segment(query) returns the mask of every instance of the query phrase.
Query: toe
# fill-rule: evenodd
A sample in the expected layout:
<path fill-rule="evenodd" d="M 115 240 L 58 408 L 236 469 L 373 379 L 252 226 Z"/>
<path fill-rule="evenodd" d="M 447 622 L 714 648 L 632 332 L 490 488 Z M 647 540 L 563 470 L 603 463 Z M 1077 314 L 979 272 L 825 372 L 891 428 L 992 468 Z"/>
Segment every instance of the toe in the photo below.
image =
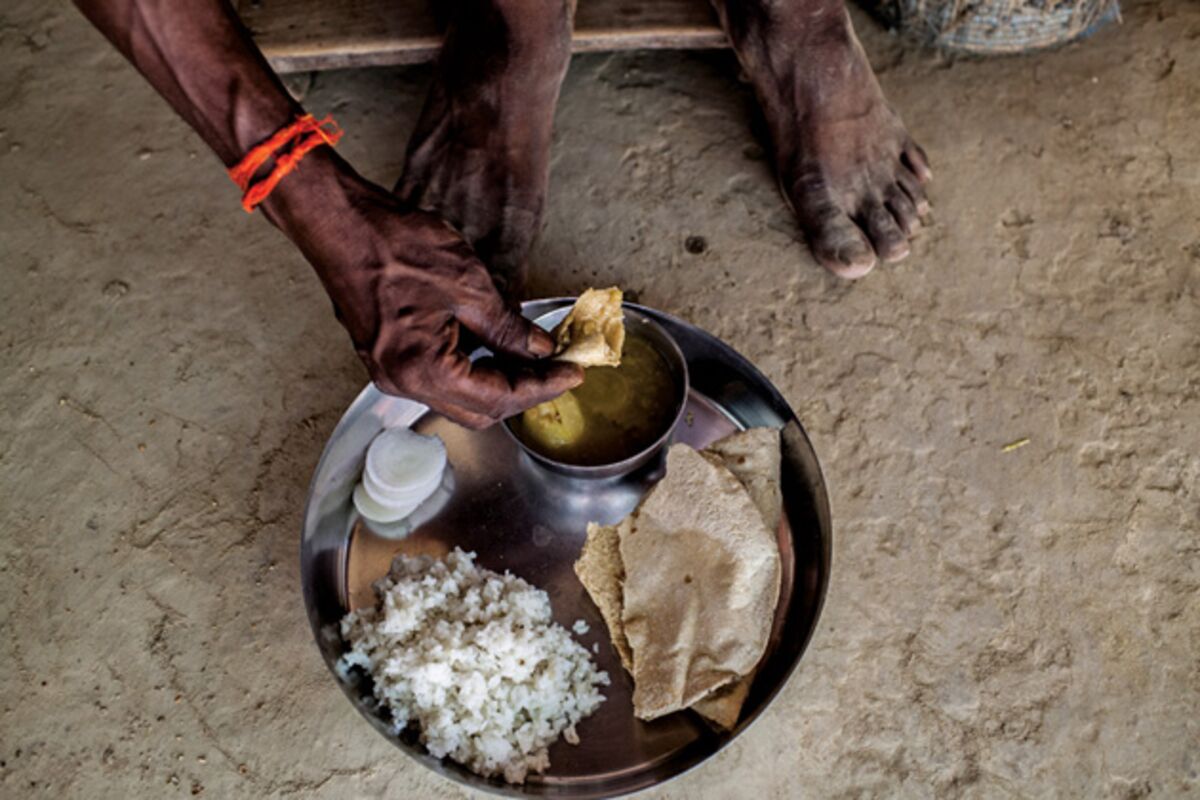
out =
<path fill-rule="evenodd" d="M 783 187 L 783 193 L 799 222 L 812 252 L 819 263 L 830 272 L 842 278 L 851 280 L 863 277 L 873 268 L 877 260 L 875 253 L 865 234 L 839 205 L 819 171 L 812 171 Z"/>
<path fill-rule="evenodd" d="M 900 158 L 918 179 L 923 184 L 932 179 L 932 172 L 929 166 L 928 158 L 923 148 L 914 142 L 910 142 L 905 148 Z"/>
<path fill-rule="evenodd" d="M 920 217 L 914 204 L 905 191 L 897 184 L 893 184 L 888 190 L 885 196 L 885 205 L 893 216 L 897 224 L 906 236 L 911 237 L 920 226 Z"/>
<path fill-rule="evenodd" d="M 843 214 L 828 217 L 817 227 L 808 231 L 808 238 L 814 255 L 820 264 L 832 273 L 844 279 L 858 279 L 869 273 L 877 261 L 875 253 L 862 230 Z"/>
<path fill-rule="evenodd" d="M 896 174 L 896 181 L 911 201 L 918 215 L 923 218 L 930 213 L 930 205 L 926 197 L 924 189 L 920 181 L 913 172 L 906 167 L 901 165 Z"/>
<path fill-rule="evenodd" d="M 879 257 L 888 262 L 898 261 L 907 256 L 910 250 L 907 237 L 898 225 L 892 213 L 880 201 L 869 201 L 862 211 L 861 217 L 863 225 Z"/>

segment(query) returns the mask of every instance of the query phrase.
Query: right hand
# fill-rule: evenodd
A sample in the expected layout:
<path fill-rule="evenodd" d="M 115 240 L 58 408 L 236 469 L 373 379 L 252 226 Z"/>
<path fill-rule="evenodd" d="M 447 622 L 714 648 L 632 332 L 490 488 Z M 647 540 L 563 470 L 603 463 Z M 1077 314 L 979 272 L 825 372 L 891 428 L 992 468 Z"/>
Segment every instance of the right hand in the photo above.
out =
<path fill-rule="evenodd" d="M 392 194 L 360 178 L 338 159 L 327 157 L 279 198 L 274 198 L 296 175 L 283 180 L 266 208 L 272 220 L 291 236 L 315 267 L 373 380 L 382 391 L 415 399 L 458 423 L 478 430 L 559 395 L 582 382 L 583 371 L 574 365 L 543 360 L 554 350 L 552 337 L 505 304 L 487 271 L 466 241 L 449 225 L 430 213 L 403 209 Z M 461 344 L 464 328 L 500 357 L 471 361 Z"/>

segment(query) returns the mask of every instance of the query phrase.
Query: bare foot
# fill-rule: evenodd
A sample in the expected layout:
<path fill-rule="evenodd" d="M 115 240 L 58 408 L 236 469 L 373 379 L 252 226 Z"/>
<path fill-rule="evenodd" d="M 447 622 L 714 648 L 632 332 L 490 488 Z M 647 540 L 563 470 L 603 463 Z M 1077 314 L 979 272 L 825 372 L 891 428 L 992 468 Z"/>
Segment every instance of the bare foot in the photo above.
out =
<path fill-rule="evenodd" d="M 548 179 L 553 113 L 569 60 L 574 0 L 461 0 L 455 4 L 433 85 L 409 144 L 405 170 L 395 190 L 402 201 L 440 215 L 460 229 L 492 271 L 502 291 L 514 298 L 523 290 L 525 259 L 540 226 Z"/>
<path fill-rule="evenodd" d="M 858 278 L 870 271 L 878 259 L 897 262 L 909 253 L 909 239 L 928 210 L 923 185 L 932 177 L 923 150 L 911 139 L 900 119 L 886 101 L 840 0 L 713 0 L 742 65 L 754 85 L 770 131 L 781 189 L 793 208 L 817 260 L 831 272 L 845 278 Z"/>

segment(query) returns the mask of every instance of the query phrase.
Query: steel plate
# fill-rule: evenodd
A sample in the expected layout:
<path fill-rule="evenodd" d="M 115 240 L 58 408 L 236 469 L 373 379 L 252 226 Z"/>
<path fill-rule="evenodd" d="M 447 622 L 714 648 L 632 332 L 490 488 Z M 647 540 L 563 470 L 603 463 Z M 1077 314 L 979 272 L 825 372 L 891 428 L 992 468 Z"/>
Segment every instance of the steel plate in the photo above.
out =
<path fill-rule="evenodd" d="M 557 622 L 569 628 L 577 618 L 588 622 L 590 633 L 578 638 L 587 646 L 599 645 L 595 660 L 613 679 L 604 704 L 578 727 L 580 746 L 558 742 L 550 749 L 551 769 L 518 787 L 480 778 L 452 761 L 431 758 L 411 735 L 393 736 L 368 693 L 338 680 L 350 700 L 379 731 L 420 762 L 452 780 L 498 794 L 583 798 L 615 796 L 656 785 L 689 769 L 722 749 L 761 714 L 796 666 L 816 624 L 827 585 L 831 547 L 831 524 L 826 490 L 816 456 L 798 420 L 776 389 L 746 360 L 714 336 L 662 312 L 636 307 L 656 320 L 676 339 L 688 362 L 692 385 L 687 412 L 674 438 L 700 448 L 737 429 L 765 425 L 783 429 L 783 488 L 785 517 L 778 533 L 784 568 L 781 595 L 770 643 L 736 729 L 717 734 L 690 710 L 644 724 L 632 717 L 632 686 L 608 640 L 605 625 L 571 569 L 583 542 L 587 521 L 614 523 L 631 511 L 662 468 L 654 461 L 635 474 L 610 481 L 585 481 L 548 472 L 528 457 L 498 425 L 482 433 L 464 430 L 411 401 L 385 395 L 369 384 L 349 408 L 328 441 L 311 483 L 301 543 L 301 572 L 306 606 L 319 647 L 330 669 L 343 650 L 336 624 L 347 610 L 373 602 L 372 582 L 384 575 L 397 552 L 443 555 L 456 546 L 477 552 L 480 565 L 498 571 L 509 570 L 549 593 Z M 453 472 L 439 495 L 418 513 L 408 537 L 393 538 L 398 531 L 372 530 L 359 521 L 350 500 L 369 443 L 385 427 L 406 426 L 444 438 Z M 572 301 L 559 299 L 525 303 L 523 313 L 532 319 Z"/>

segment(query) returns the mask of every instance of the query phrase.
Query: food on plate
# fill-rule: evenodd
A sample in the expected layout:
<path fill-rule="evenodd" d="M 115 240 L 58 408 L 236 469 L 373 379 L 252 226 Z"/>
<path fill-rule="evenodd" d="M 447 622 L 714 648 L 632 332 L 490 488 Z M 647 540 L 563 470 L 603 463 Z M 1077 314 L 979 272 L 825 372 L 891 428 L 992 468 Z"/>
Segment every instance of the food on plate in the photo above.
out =
<path fill-rule="evenodd" d="M 731 729 L 736 723 L 773 622 L 781 575 L 777 533 L 782 514 L 779 431 L 758 427 L 731 435 L 699 453 L 684 445 L 674 445 L 668 453 L 667 474 L 632 514 L 614 526 L 589 525 L 587 540 L 574 570 L 602 614 L 623 666 L 635 677 L 635 714 L 646 720 L 689 706 L 721 728 Z"/>
<path fill-rule="evenodd" d="M 370 521 L 385 524 L 396 522 L 409 516 L 436 491 L 442 483 L 446 471 L 447 457 L 445 445 L 438 436 L 425 436 L 405 428 L 394 428 L 383 431 L 370 443 L 361 479 L 353 493 L 353 501 L 361 516 Z"/>
<path fill-rule="evenodd" d="M 720 461 L 745 487 L 769 530 L 776 534 L 782 519 L 781 466 L 780 432 L 775 428 L 751 428 L 729 436 L 711 445 L 703 451 L 706 457 L 718 457 Z M 692 708 L 721 729 L 732 729 L 736 724 L 757 670 L 753 671 L 724 687 L 720 688 L 693 704 Z"/>
<path fill-rule="evenodd" d="M 550 451 L 555 451 L 567 447 L 578 440 L 585 432 L 585 421 L 579 401 L 570 390 L 558 397 L 528 409 L 521 415 L 521 426 L 528 437 Z"/>
<path fill-rule="evenodd" d="M 599 688 L 610 683 L 607 674 L 597 670 L 587 650 L 552 620 L 547 593 L 508 573 L 502 575 L 474 565 L 474 554 L 455 549 L 445 558 L 396 556 L 389 573 L 375 584 L 376 604 L 347 614 L 341 622 L 341 635 L 349 648 L 336 663 L 340 677 L 353 683 L 364 673 L 371 678 L 374 697 L 390 712 L 393 729 L 398 734 L 411 725 L 418 727 L 420 740 L 434 757 L 449 757 L 484 777 L 501 776 L 510 783 L 523 783 L 528 773 L 543 773 L 549 766 L 548 748 L 561 736 L 572 745 L 580 742 L 574 726 L 595 711 L 605 699 Z"/>
<path fill-rule="evenodd" d="M 652 489 L 637 510 L 629 534 L 621 538 L 620 549 L 624 571 L 622 623 L 633 655 L 634 707 L 637 717 L 649 720 L 680 709 L 753 670 L 765 651 L 778 598 L 781 570 L 775 532 L 769 531 L 743 485 L 727 470 L 685 445 L 674 445 L 667 453 L 667 475 Z"/>
<path fill-rule="evenodd" d="M 667 431 L 678 411 L 681 392 L 666 360 L 645 337 L 633 333 L 625 339 L 621 363 L 614 367 L 593 367 L 585 369 L 583 384 L 559 397 L 535 407 L 508 422 L 512 431 L 528 446 L 545 456 L 570 464 L 589 465 L 615 463 L 636 454 L 652 444 Z M 577 418 L 572 414 L 576 407 L 579 413 Z"/>
<path fill-rule="evenodd" d="M 741 711 L 753 681 L 755 671 L 713 691 L 694 703 L 691 708 L 719 729 L 727 731 L 733 729 L 739 720 Z"/>
<path fill-rule="evenodd" d="M 579 558 L 574 565 L 574 570 L 601 614 L 610 633 L 610 638 L 624 668 L 632 672 L 632 657 L 621 620 L 623 607 L 622 590 L 624 571 L 619 548 L 622 531 L 627 535 L 632 524 L 632 516 L 628 516 L 615 526 L 604 526 L 590 522 L 587 527 L 587 537 Z"/>
<path fill-rule="evenodd" d="M 776 532 L 781 522 L 783 509 L 781 487 L 781 433 L 777 428 L 757 427 L 735 433 L 710 445 L 702 452 L 708 456 L 717 456 L 720 461 L 746 488 L 753 502 L 760 512 L 767 527 L 772 533 Z"/>
<path fill-rule="evenodd" d="M 555 328 L 552 334 L 556 342 L 554 358 L 575 363 L 583 367 L 616 366 L 620 363 L 625 336 L 622 307 L 623 292 L 614 287 L 606 289 L 589 289 L 582 293 L 567 316 Z"/>

